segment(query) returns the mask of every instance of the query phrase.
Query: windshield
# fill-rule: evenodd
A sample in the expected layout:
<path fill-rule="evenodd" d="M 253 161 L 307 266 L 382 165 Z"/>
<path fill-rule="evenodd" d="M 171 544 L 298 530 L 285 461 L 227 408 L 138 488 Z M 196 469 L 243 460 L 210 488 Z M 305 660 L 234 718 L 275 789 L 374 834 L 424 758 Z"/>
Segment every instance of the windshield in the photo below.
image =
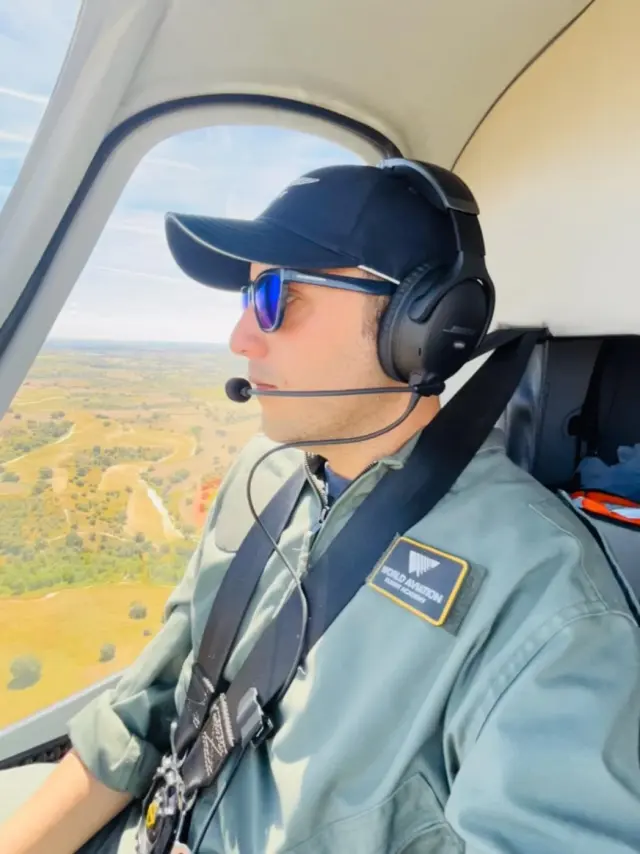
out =
<path fill-rule="evenodd" d="M 0 0 L 0 210 L 15 182 L 54 86 L 73 32 L 81 0 Z"/>

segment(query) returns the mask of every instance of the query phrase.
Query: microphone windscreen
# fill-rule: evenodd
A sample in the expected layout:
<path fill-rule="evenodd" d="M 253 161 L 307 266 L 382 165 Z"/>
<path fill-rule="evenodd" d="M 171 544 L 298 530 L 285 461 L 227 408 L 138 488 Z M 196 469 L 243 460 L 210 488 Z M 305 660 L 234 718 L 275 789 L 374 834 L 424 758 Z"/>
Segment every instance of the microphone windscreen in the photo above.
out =
<path fill-rule="evenodd" d="M 250 394 L 248 392 L 251 388 L 251 384 L 244 378 L 239 377 L 229 378 L 225 385 L 225 393 L 230 400 L 241 403 L 247 402 L 250 398 Z"/>

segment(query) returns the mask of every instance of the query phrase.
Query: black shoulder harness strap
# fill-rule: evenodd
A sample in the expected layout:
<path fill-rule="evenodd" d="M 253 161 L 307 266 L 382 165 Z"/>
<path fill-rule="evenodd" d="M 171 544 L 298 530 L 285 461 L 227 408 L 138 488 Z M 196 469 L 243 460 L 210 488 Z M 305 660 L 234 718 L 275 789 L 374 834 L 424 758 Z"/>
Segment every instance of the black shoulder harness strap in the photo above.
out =
<path fill-rule="evenodd" d="M 511 331 L 511 339 L 499 347 L 423 432 L 403 467 L 386 473 L 317 562 L 309 567 L 304 585 L 310 606 L 305 647 L 310 649 L 357 592 L 392 539 L 418 522 L 448 491 L 486 439 L 514 391 L 542 330 Z M 178 724 L 176 744 L 178 755 L 190 747 L 182 768 L 187 794 L 212 783 L 235 748 L 268 736 L 269 723 L 263 711 L 276 696 L 288 674 L 300 636 L 301 606 L 298 595 L 292 592 L 275 619 L 265 629 L 230 686 L 219 684 L 222 672 L 242 618 L 272 547 L 256 524 L 232 563 L 211 610 L 188 691 L 188 699 Z M 298 494 L 301 486 L 298 473 L 291 478 L 268 507 L 263 520 L 272 512 L 273 535 L 284 527 L 282 516 L 290 517 L 292 506 L 283 502 Z M 283 510 L 278 524 L 274 523 L 281 501 Z M 202 712 L 214 701 L 205 722 Z"/>
<path fill-rule="evenodd" d="M 268 559 L 273 551 L 273 547 L 258 524 L 254 524 L 242 542 L 227 571 L 217 593 L 204 630 L 185 703 L 183 718 L 199 729 L 214 687 L 221 689 L 222 672 L 237 636 L 241 623 Z M 306 480 L 304 469 L 300 466 L 274 495 L 261 515 L 263 523 L 277 543 L 288 523 L 298 501 Z M 176 746 L 178 753 L 182 753 L 191 735 L 190 727 L 178 728 L 176 735 Z"/>

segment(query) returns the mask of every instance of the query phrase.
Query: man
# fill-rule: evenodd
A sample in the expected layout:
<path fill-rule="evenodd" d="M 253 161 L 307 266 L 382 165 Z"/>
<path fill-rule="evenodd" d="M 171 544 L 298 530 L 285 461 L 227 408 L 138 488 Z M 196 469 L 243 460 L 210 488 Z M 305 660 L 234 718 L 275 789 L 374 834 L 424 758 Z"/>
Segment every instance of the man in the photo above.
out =
<path fill-rule="evenodd" d="M 243 757 L 207 828 L 207 814 L 222 789 L 217 784 L 199 795 L 187 840 L 203 854 L 295 852 L 299 854 L 453 854 L 628 853 L 640 851 L 640 634 L 609 564 L 572 511 L 507 459 L 498 431 L 491 435 L 446 496 L 409 533 L 417 548 L 416 584 L 442 561 L 468 569 L 462 593 L 444 619 L 430 622 L 407 596 L 386 596 L 373 573 L 303 661 L 279 704 L 276 733 Z M 170 247 L 183 270 L 206 284 L 235 290 L 252 283 L 230 346 L 247 359 L 249 379 L 258 391 L 394 388 L 397 393 L 325 397 L 260 397 L 264 434 L 253 439 L 233 464 L 214 502 L 197 552 L 167 604 L 165 625 L 117 686 L 82 711 L 69 725 L 73 750 L 2 831 L 3 854 L 69 854 L 92 837 L 81 852 L 132 852 L 142 798 L 168 742 L 169 723 L 183 707 L 194 655 L 225 573 L 252 524 L 246 493 L 248 474 L 260 456 L 280 443 L 305 441 L 313 456 L 294 513 L 264 571 L 224 672 L 231 682 L 294 586 L 283 556 L 299 576 L 327 548 L 388 470 L 401 469 L 423 430 L 438 413 L 438 400 L 425 397 L 399 426 L 367 442 L 345 443 L 351 437 L 379 431 L 399 418 L 408 403 L 401 384 L 387 376 L 377 359 L 376 331 L 395 284 L 421 263 L 448 265 L 454 245 L 447 218 L 397 178 L 368 166 L 344 166 L 315 171 L 289 186 L 257 222 L 244 223 L 171 215 L 166 223 Z M 305 459 L 302 450 L 288 447 L 265 458 L 252 481 L 252 498 L 259 512 Z M 305 281 L 309 271 L 326 279 L 321 285 Z"/>

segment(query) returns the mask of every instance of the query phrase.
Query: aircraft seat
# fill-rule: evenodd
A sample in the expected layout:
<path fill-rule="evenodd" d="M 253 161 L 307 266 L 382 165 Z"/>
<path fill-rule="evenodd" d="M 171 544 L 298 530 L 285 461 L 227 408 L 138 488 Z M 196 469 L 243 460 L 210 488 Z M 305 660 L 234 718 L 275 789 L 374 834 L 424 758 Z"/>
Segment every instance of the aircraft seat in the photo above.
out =
<path fill-rule="evenodd" d="M 554 492 L 570 493 L 581 486 L 575 474 L 578 462 L 586 456 L 596 455 L 609 466 L 618 462 L 618 447 L 640 444 L 640 336 L 608 336 L 576 338 L 549 338 L 538 345 L 531 356 L 526 372 L 498 424 L 505 431 L 508 456 Z M 617 565 L 636 598 L 640 600 L 640 526 L 618 522 L 575 509 L 585 522 L 600 537 L 607 552 Z"/>

